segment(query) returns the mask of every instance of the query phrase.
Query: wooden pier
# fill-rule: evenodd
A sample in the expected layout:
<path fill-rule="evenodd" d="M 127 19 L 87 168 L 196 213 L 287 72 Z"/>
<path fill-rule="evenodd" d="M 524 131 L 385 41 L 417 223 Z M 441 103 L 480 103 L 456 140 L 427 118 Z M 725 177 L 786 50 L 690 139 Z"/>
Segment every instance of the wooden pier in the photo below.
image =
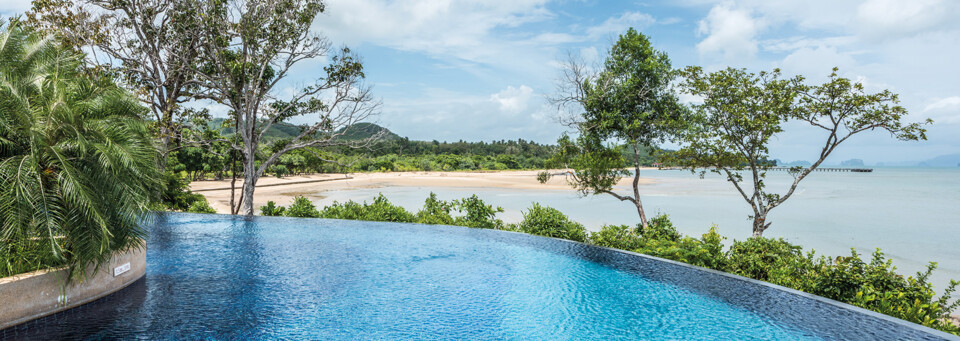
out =
<path fill-rule="evenodd" d="M 829 167 L 819 167 L 813 170 L 815 171 L 834 172 L 851 172 L 864 173 L 868 173 L 874 170 L 870 168 L 851 168 Z M 771 167 L 770 170 L 777 170 L 788 171 L 793 167 Z"/>
<path fill-rule="evenodd" d="M 831 167 L 819 167 L 813 170 L 815 171 L 832 172 L 845 172 L 868 173 L 873 172 L 873 169 L 869 168 L 853 168 Z M 772 167 L 767 170 L 782 171 L 788 171 L 793 167 Z M 688 169 L 676 167 L 664 167 L 658 169 L 663 170 L 686 170 Z"/>

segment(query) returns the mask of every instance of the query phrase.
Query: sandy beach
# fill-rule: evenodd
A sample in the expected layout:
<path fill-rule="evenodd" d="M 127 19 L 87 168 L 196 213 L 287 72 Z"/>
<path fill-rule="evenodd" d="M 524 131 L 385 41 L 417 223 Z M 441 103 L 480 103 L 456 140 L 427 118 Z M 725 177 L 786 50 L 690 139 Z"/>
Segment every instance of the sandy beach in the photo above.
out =
<path fill-rule="evenodd" d="M 349 189 L 393 187 L 438 187 L 528 189 L 568 191 L 574 190 L 567 183 L 564 176 L 554 176 L 545 184 L 539 183 L 536 178 L 538 171 L 492 171 L 488 172 L 397 172 L 341 174 L 321 174 L 294 176 L 279 178 L 268 176 L 262 177 L 258 182 L 254 203 L 256 208 L 272 200 L 280 205 L 289 205 L 294 197 L 302 195 L 312 199 L 322 199 L 324 192 Z M 230 179 L 220 181 L 197 181 L 191 183 L 190 189 L 206 196 L 211 206 L 219 213 L 229 213 L 230 189 Z M 619 185 L 630 185 L 632 178 L 624 178 Z M 654 179 L 642 178 L 640 183 L 645 184 L 653 183 Z M 237 196 L 242 182 L 237 180 Z"/>

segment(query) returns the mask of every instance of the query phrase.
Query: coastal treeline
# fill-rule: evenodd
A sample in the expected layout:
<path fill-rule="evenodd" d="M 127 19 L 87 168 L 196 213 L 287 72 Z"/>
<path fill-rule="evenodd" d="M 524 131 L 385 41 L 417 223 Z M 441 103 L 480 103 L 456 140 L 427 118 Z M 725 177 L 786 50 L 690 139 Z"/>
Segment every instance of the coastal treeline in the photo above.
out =
<path fill-rule="evenodd" d="M 484 142 L 464 142 L 417 141 L 398 137 L 394 139 L 377 141 L 366 148 L 335 147 L 321 148 L 308 147 L 286 153 L 264 171 L 266 175 L 281 177 L 287 176 L 326 173 L 381 172 L 386 171 L 461 171 L 542 169 L 557 148 L 552 145 L 546 145 L 521 139 Z M 168 159 L 168 168 L 177 175 L 193 181 L 212 180 L 223 180 L 233 173 L 232 161 L 227 150 L 218 147 L 187 146 L 171 153 Z M 271 143 L 262 143 L 260 149 L 267 150 L 273 148 Z M 646 160 L 652 165 L 653 158 Z"/>
<path fill-rule="evenodd" d="M 431 192 L 420 211 L 412 212 L 393 204 L 382 193 L 370 203 L 349 201 L 344 203 L 337 202 L 319 209 L 306 197 L 297 197 L 289 207 L 278 206 L 272 201 L 259 208 L 261 215 L 309 218 L 319 218 L 448 225 L 505 230 L 574 241 L 635 252 L 686 263 L 692 265 L 726 272 L 803 291 L 958 335 L 960 328 L 951 321 L 951 313 L 960 307 L 960 301 L 951 296 L 960 285 L 960 281 L 952 281 L 939 296 L 928 279 L 937 265 L 931 262 L 925 270 L 912 276 L 901 275 L 879 248 L 866 259 L 854 250 L 847 256 L 818 255 L 780 238 L 752 237 L 742 241 L 735 240 L 727 247 L 716 225 L 700 236 L 687 236 L 678 232 L 667 215 L 659 215 L 651 218 L 647 225 L 603 225 L 599 231 L 589 232 L 579 223 L 553 208 L 534 203 L 523 214 L 523 219 L 515 224 L 507 224 L 496 216 L 504 209 L 484 202 L 475 195 L 451 201 L 440 200 Z"/>

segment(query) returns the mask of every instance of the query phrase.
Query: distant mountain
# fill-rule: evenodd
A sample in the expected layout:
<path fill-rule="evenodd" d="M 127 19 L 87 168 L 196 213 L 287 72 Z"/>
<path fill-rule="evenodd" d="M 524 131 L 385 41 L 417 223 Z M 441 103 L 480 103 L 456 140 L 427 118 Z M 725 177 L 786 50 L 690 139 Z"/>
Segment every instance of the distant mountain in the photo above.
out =
<path fill-rule="evenodd" d="M 919 162 L 917 166 L 926 167 L 960 167 L 960 153 L 955 154 L 943 155 L 925 161 Z"/>
<path fill-rule="evenodd" d="M 851 159 L 849 160 L 843 161 L 839 164 L 842 166 L 851 167 L 860 167 L 864 166 L 864 164 L 863 160 L 859 159 Z"/>
<path fill-rule="evenodd" d="M 798 160 L 792 162 L 780 164 L 783 166 L 798 166 L 807 167 L 811 165 L 812 165 L 812 163 L 808 161 L 802 160 Z"/>
<path fill-rule="evenodd" d="M 383 140 L 393 140 L 400 139 L 401 137 L 385 128 L 373 123 L 358 123 L 351 126 L 342 128 L 336 132 L 341 133 L 345 133 L 340 137 L 345 140 L 359 140 L 373 136 L 381 131 L 384 131 Z M 284 139 L 291 139 L 299 135 L 302 131 L 300 126 L 288 123 L 281 122 L 273 125 L 264 135 L 264 140 L 268 141 L 272 141 Z M 225 119 L 221 118 L 214 118 L 208 124 L 212 128 L 221 126 Z M 226 135 L 235 133 L 233 127 L 221 127 L 220 133 Z"/>

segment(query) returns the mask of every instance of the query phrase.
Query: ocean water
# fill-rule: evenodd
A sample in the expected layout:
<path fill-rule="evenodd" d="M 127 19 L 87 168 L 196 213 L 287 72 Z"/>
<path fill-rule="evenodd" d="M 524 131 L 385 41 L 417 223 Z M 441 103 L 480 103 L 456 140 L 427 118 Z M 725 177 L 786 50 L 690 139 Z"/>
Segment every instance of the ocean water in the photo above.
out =
<path fill-rule="evenodd" d="M 953 279 L 960 280 L 960 168 L 875 168 L 872 173 L 832 172 L 815 172 L 806 178 L 787 202 L 771 211 L 768 220 L 773 223 L 764 236 L 782 238 L 829 256 L 849 255 L 852 248 L 867 258 L 879 247 L 903 273 L 913 274 L 924 269 L 929 262 L 938 262 L 938 268 L 930 279 L 938 291 Z M 605 224 L 637 224 L 637 214 L 631 203 L 619 201 L 607 195 L 580 197 L 572 190 L 525 190 L 492 188 L 410 187 L 386 187 L 324 192 L 316 204 L 323 206 L 338 200 L 370 201 L 381 192 L 393 202 L 413 211 L 419 209 L 429 192 L 435 192 L 440 199 L 449 200 L 476 194 L 488 203 L 504 207 L 502 219 L 508 223 L 522 220 L 522 212 L 534 202 L 557 208 L 575 220 L 585 224 L 589 230 L 596 230 Z M 751 222 L 748 218 L 752 211 L 732 185 L 716 174 L 707 174 L 703 179 L 687 171 L 665 170 L 642 170 L 641 175 L 656 182 L 641 188 L 641 198 L 648 215 L 667 214 L 682 233 L 699 237 L 715 223 L 729 246 L 731 239 L 743 240 L 751 235 Z M 786 172 L 770 172 L 767 182 L 769 190 L 785 192 L 792 179 Z M 629 193 L 625 186 L 621 191 Z"/>
<path fill-rule="evenodd" d="M 571 242 L 516 233 L 458 227 L 337 220 L 185 214 L 165 214 L 149 229 L 146 277 L 113 295 L 83 306 L 0 331 L 0 339 L 56 340 L 60 339 L 281 340 L 610 340 L 791 340 L 842 339 L 851 340 L 896 339 L 929 340 L 952 339 L 948 335 L 911 324 L 877 316 L 721 274 Z"/>

